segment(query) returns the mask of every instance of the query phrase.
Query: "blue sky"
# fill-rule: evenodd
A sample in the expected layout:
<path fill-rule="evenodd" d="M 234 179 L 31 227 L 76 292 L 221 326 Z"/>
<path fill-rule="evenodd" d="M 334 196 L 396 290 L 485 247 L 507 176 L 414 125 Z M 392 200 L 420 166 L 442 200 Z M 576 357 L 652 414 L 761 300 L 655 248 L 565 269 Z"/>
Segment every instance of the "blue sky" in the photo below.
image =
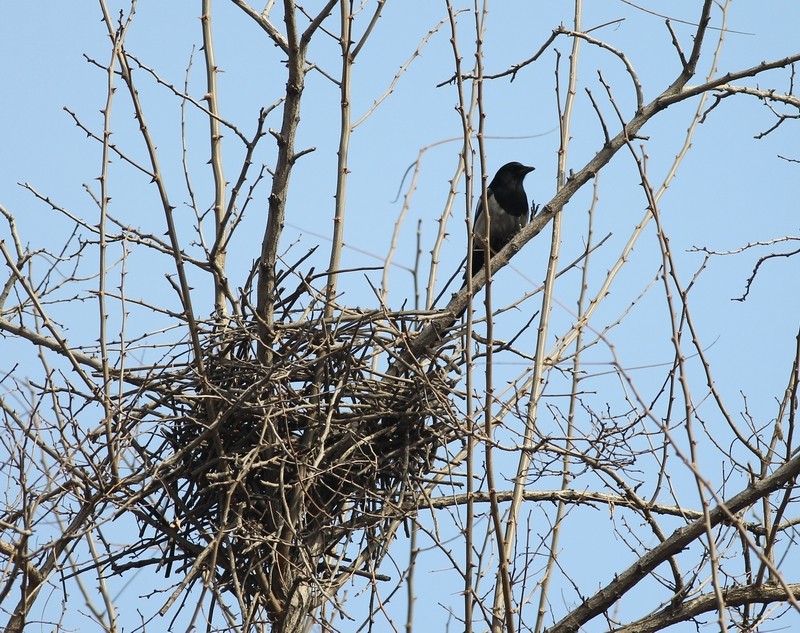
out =
<path fill-rule="evenodd" d="M 437 28 L 385 102 L 353 133 L 345 237 L 344 268 L 378 266 L 388 252 L 407 183 L 402 177 L 425 147 L 418 184 L 402 227 L 387 302 L 395 309 L 414 299 L 408 267 L 414 265 L 418 221 L 425 268 L 461 146 L 454 86 L 436 87 L 452 76 L 452 51 L 443 3 L 420 0 L 391 1 L 353 69 L 353 119 L 358 119 L 383 92 L 426 35 Z M 96 191 L 100 149 L 77 128 L 65 107 L 97 131 L 105 98 L 105 73 L 83 57 L 106 64 L 111 53 L 98 8 L 92 3 L 17 2 L 0 4 L 0 121 L 0 204 L 17 217 L 21 238 L 33 248 L 57 248 L 70 225 L 18 184 L 26 182 L 78 216 L 97 222 L 97 211 L 83 184 Z M 797 164 L 779 157 L 798 159 L 798 127 L 791 121 L 760 141 L 752 138 L 775 123 L 773 115 L 758 99 L 743 97 L 723 101 L 700 127 L 659 207 L 683 285 L 687 286 L 704 261 L 694 246 L 722 251 L 798 233 Z M 765 422 L 776 415 L 776 400 L 785 388 L 800 309 L 798 258 L 766 262 L 744 303 L 736 301 L 760 255 L 793 248 L 780 245 L 712 259 L 690 292 L 693 314 L 718 387 L 737 412 L 746 393 L 749 412 Z M 542 204 L 554 194 L 558 143 L 554 52 L 550 50 L 510 82 L 507 77 L 486 83 L 485 97 L 488 172 L 513 159 L 538 167 L 525 181 L 528 195 Z M 338 90 L 322 76 L 311 73 L 307 84 L 297 148 L 317 148 L 299 161 L 292 180 L 283 247 L 291 248 L 288 260 L 319 244 L 319 251 L 307 264 L 326 267 L 331 226 L 338 126 Z M 259 29 L 231 4 L 215 4 L 215 39 L 223 115 L 251 136 L 258 110 L 280 98 L 286 81 L 282 57 Z M 170 84 L 182 86 L 191 54 L 195 54 L 188 92 L 199 100 L 204 91 L 198 2 L 140 2 L 126 47 Z M 662 19 L 621 2 L 586 2 L 584 28 L 611 23 L 591 34 L 626 52 L 640 76 L 646 100 L 653 98 L 675 78 L 679 64 Z M 718 74 L 796 53 L 800 3 L 732 2 Z M 534 53 L 561 22 L 569 23 L 572 3 L 508 0 L 491 2 L 485 44 L 486 73 L 498 72 Z M 589 293 L 597 289 L 646 207 L 631 156 L 622 151 L 598 177 L 595 237 L 611 236 L 593 256 Z M 657 282 L 606 341 L 649 396 L 656 393 L 672 355 L 661 288 Z M 568 165 L 577 170 L 602 146 L 602 134 L 585 89 L 590 89 L 613 131 L 616 117 L 596 73 L 600 68 L 624 117 L 633 113 L 632 88 L 617 58 L 584 44 Z M 180 222 L 186 251 L 195 252 L 182 170 L 179 102 L 139 69 L 136 76 Z M 651 223 L 591 324 L 597 332 L 616 320 L 657 276 L 661 258 Z M 111 212 L 127 223 L 157 235 L 164 233 L 163 216 L 148 180 L 117 161 L 111 165 Z M 650 181 L 661 184 L 680 148 L 697 104 L 696 100 L 672 108 L 643 129 Z M 493 291 L 498 306 L 543 282 L 550 239 L 548 228 L 498 274 Z M 260 246 L 268 185 L 262 183 L 229 256 L 230 275 L 241 285 Z M 176 299 L 163 275 L 169 260 L 133 255 L 128 264 L 128 292 L 176 307 Z M 210 205 L 211 186 L 205 118 L 189 108 L 187 148 L 196 195 Z M 565 208 L 562 260 L 567 263 L 582 253 L 591 188 L 587 187 Z M 622 390 L 609 372 L 611 348 L 601 343 L 586 353 L 587 370 L 597 370 L 594 403 L 619 402 Z M 439 287 L 464 255 L 466 208 L 463 195 L 458 198 L 442 254 Z M 89 345 L 96 339 L 96 307 L 85 303 L 58 308 L 69 339 Z M 120 85 L 113 104 L 114 140 L 136 157 L 144 156 L 128 101 Z M 551 342 L 571 324 L 581 277 L 575 270 L 558 281 Z M 687 51 L 694 23 L 698 2 L 641 2 L 649 10 L 676 18 L 675 31 Z M 380 271 L 347 276 L 342 300 L 352 305 L 372 305 L 375 300 L 364 277 L 379 285 Z M 457 589 L 441 597 L 435 574 L 420 601 L 421 611 L 441 628 L 448 617 L 438 603 L 456 600 Z M 308 57 L 330 72 L 339 72 L 336 43 L 321 36 Z M 235 179 L 243 147 L 229 131 L 225 138 L 226 177 Z M 586 591 L 605 581 L 616 568 L 613 557 L 586 574 Z M 777 71 L 743 84 L 788 90 L 788 72 Z M 468 66 L 472 57 L 468 14 L 463 14 L 461 47 Z M 506 339 L 521 316 L 516 313 L 500 321 L 498 337 Z M 141 309 L 133 328 L 152 329 L 159 320 Z M 255 160 L 270 164 L 275 146 L 266 138 Z M 570 41 L 560 38 L 562 93 Z M 212 296 L 198 292 L 199 312 L 209 314 Z M 0 339 L 1 356 L 24 348 Z M 507 381 L 525 369 L 509 360 Z M 528 316 L 540 306 L 538 296 L 523 305 Z M 708 468 L 718 477 L 725 466 L 712 459 Z M 696 396 L 705 386 L 697 366 Z M 268 118 L 268 127 L 279 127 L 278 113 Z M 695 84 L 710 70 L 702 65 Z M 709 425 L 719 422 L 711 407 Z M 208 280 L 195 279 L 199 292 Z"/>

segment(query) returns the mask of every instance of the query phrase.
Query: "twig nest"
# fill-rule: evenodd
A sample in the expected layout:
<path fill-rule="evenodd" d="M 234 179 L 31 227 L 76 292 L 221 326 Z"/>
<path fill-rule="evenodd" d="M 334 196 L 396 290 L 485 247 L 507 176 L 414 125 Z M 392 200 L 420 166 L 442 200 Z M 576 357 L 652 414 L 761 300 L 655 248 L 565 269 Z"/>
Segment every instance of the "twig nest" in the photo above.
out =
<path fill-rule="evenodd" d="M 173 386 L 173 419 L 166 434 L 174 459 L 165 496 L 180 527 L 172 543 L 181 568 L 191 568 L 199 553 L 215 543 L 214 572 L 252 601 L 279 604 L 287 576 L 314 578 L 316 583 L 341 582 L 342 576 L 381 558 L 384 548 L 368 547 L 364 539 L 376 540 L 393 522 L 413 514 L 433 467 L 438 450 L 456 437 L 460 417 L 453 404 L 454 387 L 446 360 L 435 358 L 415 359 L 402 354 L 409 334 L 419 329 L 419 314 L 336 310 L 335 318 L 323 319 L 321 309 L 304 311 L 305 319 L 277 325 L 269 349 L 270 364 L 258 362 L 257 328 L 251 323 L 208 333 L 203 376 L 188 371 Z M 403 367 L 388 369 L 402 357 Z M 344 560 L 360 556 L 354 567 Z"/>

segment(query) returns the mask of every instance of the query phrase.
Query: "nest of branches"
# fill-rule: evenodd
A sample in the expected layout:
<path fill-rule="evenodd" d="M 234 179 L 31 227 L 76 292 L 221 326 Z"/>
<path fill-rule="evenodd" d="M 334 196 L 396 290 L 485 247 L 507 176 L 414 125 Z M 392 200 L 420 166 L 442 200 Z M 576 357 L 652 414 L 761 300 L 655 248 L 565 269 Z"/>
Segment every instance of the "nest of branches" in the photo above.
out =
<path fill-rule="evenodd" d="M 376 564 L 385 550 L 375 546 L 397 529 L 398 521 L 415 513 L 435 475 L 437 452 L 459 435 L 451 365 L 442 354 L 415 359 L 406 346 L 426 317 L 415 312 L 359 311 L 339 307 L 325 315 L 323 299 L 309 294 L 306 306 L 294 308 L 296 296 L 283 302 L 268 342 L 259 340 L 257 319 L 243 320 L 238 327 L 208 329 L 203 363 L 206 375 L 186 370 L 169 391 L 175 395 L 166 438 L 173 455 L 166 493 L 159 503 L 161 516 L 173 515 L 168 567 L 212 570 L 213 577 L 250 603 L 263 604 L 273 615 L 280 612 L 298 582 L 310 583 L 325 593 L 346 578 Z M 172 511 L 165 512 L 165 498 Z"/>

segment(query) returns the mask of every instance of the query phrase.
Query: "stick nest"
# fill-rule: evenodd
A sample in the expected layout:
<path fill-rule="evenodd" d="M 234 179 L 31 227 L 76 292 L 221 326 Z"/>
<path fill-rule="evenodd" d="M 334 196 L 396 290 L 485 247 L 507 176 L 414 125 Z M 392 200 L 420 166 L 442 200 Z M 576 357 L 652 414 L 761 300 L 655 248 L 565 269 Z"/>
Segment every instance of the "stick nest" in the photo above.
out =
<path fill-rule="evenodd" d="M 172 387 L 174 416 L 165 435 L 174 458 L 166 497 L 173 506 L 175 532 L 170 563 L 190 570 L 202 554 L 218 579 L 251 602 L 262 603 L 277 613 L 288 596 L 287 585 L 299 580 L 312 583 L 326 593 L 348 577 L 376 565 L 386 549 L 374 545 L 391 539 L 400 519 L 415 514 L 436 474 L 435 460 L 445 445 L 460 435 L 452 366 L 440 347 L 436 355 L 415 359 L 406 346 L 425 318 L 421 313 L 336 309 L 333 317 L 323 317 L 324 304 L 319 298 L 296 310 L 288 298 L 260 352 L 255 318 L 224 330 L 209 328 L 203 362 L 205 374 L 189 367 Z"/>

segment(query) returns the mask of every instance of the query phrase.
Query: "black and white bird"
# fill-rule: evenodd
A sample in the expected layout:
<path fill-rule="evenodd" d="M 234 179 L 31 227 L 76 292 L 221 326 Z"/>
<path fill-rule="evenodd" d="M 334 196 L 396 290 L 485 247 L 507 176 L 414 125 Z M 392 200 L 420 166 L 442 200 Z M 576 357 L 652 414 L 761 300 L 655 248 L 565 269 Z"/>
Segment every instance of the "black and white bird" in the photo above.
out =
<path fill-rule="evenodd" d="M 498 253 L 529 220 L 529 203 L 523 185 L 524 177 L 536 168 L 516 162 L 509 162 L 500 168 L 488 186 L 486 196 L 489 212 L 489 230 L 488 241 L 490 254 Z M 473 276 L 479 273 L 484 266 L 487 235 L 487 217 L 482 197 L 477 206 L 473 226 L 472 263 L 472 272 Z M 464 276 L 466 282 L 467 273 Z"/>

